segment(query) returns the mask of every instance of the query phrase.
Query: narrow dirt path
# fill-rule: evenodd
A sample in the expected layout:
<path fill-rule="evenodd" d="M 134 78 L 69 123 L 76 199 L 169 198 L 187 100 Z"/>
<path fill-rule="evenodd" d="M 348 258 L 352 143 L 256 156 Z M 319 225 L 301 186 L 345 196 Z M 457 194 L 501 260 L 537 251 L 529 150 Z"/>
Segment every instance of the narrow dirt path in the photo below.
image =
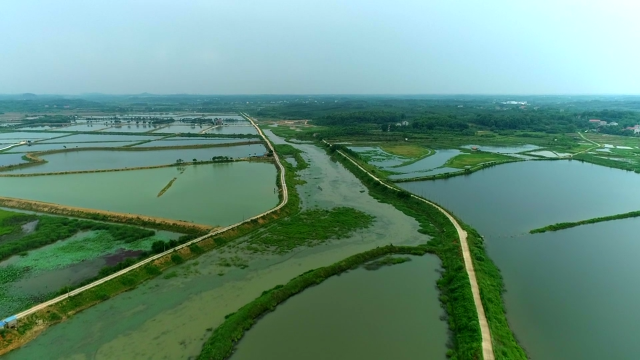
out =
<path fill-rule="evenodd" d="M 482 304 L 475 272 L 467 240 L 467 233 L 460 225 L 454 217 L 442 208 L 435 204 L 427 200 L 415 195 L 410 195 L 414 198 L 433 206 L 443 213 L 452 223 L 456 229 L 459 237 L 466 271 L 470 281 L 471 288 L 480 326 L 482 340 L 483 360 L 495 360 L 493 349 L 491 335 L 484 309 Z M 398 189 L 387 184 L 369 172 L 358 164 L 348 156 L 341 151 L 336 151 L 356 166 L 375 180 L 386 187 L 395 191 L 399 191 Z"/>

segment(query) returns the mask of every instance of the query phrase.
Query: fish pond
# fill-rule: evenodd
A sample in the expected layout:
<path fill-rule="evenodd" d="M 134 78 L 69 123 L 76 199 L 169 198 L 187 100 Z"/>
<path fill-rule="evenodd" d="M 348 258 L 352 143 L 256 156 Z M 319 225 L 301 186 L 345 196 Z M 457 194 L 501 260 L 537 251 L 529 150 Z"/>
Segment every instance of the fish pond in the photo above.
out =
<path fill-rule="evenodd" d="M 0 177 L 0 196 L 36 200 L 70 206 L 182 220 L 209 225 L 229 225 L 263 212 L 278 204 L 278 194 L 274 192 L 277 171 L 272 163 L 238 162 L 237 163 L 205 164 L 191 166 L 129 171 L 26 177 Z M 175 177 L 175 182 L 162 196 L 158 197 L 159 192 Z"/>
<path fill-rule="evenodd" d="M 26 163 L 26 162 L 23 158 L 22 160 L 23 154 L 1 153 L 0 154 L 0 167 L 2 166 L 6 166 L 24 163 Z"/>
<path fill-rule="evenodd" d="M 242 158 L 254 155 L 263 155 L 266 151 L 264 146 L 260 144 L 237 146 L 187 149 L 140 150 L 136 151 L 130 150 L 97 150 L 73 151 L 51 154 L 41 156 L 48 162 L 28 167 L 9 170 L 9 172 L 19 174 L 47 173 L 69 171 L 100 170 L 141 167 L 174 164 L 179 158 L 186 162 L 196 161 L 209 161 L 216 156 L 226 156 L 234 158 Z"/>
<path fill-rule="evenodd" d="M 627 219 L 582 226 L 562 231 L 530 235 L 529 230 L 560 222 L 575 221 L 640 210 L 639 174 L 564 159 L 564 161 L 536 161 L 513 163 L 479 171 L 471 175 L 444 180 L 403 183 L 398 186 L 440 203 L 479 231 L 485 238 L 488 253 L 501 270 L 508 291 L 504 294 L 508 320 L 517 337 L 532 359 L 633 359 L 640 353 L 640 342 L 636 341 L 640 316 L 640 283 L 636 275 L 640 272 L 637 254 L 640 250 L 637 234 L 640 219 Z"/>
<path fill-rule="evenodd" d="M 357 269 L 328 279 L 319 285 L 308 289 L 288 300 L 259 320 L 238 344 L 232 360 L 287 359 L 319 359 L 446 359 L 447 325 L 438 319 L 444 314 L 438 300 L 438 292 L 434 285 L 439 275 L 436 271 L 440 261 L 433 255 L 421 257 L 410 257 L 411 261 L 374 270 Z"/>
<path fill-rule="evenodd" d="M 208 138 L 186 137 L 173 137 L 163 140 L 157 140 L 140 144 L 133 147 L 162 147 L 185 146 L 203 145 L 224 144 L 229 144 L 243 142 L 254 141 L 258 141 L 258 139 L 252 138 Z"/>
<path fill-rule="evenodd" d="M 123 142 L 121 141 L 117 142 L 113 141 L 111 142 L 104 142 L 66 143 L 62 142 L 58 143 L 37 143 L 30 145 L 23 145 L 14 147 L 6 151 L 10 153 L 24 153 L 45 151 L 54 150 L 59 150 L 79 148 L 111 147 L 121 147 L 134 144 L 137 142 Z M 59 140 L 65 139 L 63 138 Z"/>

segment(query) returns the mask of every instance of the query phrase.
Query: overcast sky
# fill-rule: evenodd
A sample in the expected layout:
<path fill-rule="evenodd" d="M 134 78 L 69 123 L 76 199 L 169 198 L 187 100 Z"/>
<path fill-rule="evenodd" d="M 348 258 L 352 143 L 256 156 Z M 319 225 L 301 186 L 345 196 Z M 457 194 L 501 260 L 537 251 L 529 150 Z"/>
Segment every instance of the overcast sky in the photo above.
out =
<path fill-rule="evenodd" d="M 1 0 L 0 5 L 0 93 L 76 94 L 90 92 L 121 94 L 141 93 L 260 94 L 640 94 L 640 2 L 633 0 L 540 0 L 532 1 L 468 0 L 316 0 L 133 1 Z"/>

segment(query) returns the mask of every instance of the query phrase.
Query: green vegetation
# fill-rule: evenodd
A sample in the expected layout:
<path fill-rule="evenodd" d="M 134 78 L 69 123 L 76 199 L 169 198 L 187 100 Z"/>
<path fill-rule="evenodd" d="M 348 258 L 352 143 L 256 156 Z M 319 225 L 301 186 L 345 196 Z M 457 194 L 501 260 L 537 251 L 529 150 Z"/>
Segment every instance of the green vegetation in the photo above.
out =
<path fill-rule="evenodd" d="M 430 149 L 424 147 L 416 144 L 398 143 L 387 143 L 380 145 L 381 149 L 389 153 L 399 156 L 410 158 L 421 158 L 432 153 Z"/>
<path fill-rule="evenodd" d="M 172 180 L 170 180 L 168 184 L 158 193 L 157 197 L 161 197 L 173 184 L 177 179 L 175 176 Z"/>
<path fill-rule="evenodd" d="M 440 291 L 440 301 L 447 314 L 447 321 L 452 334 L 452 341 L 447 356 L 453 359 L 478 359 L 482 357 L 480 331 L 468 277 L 465 270 L 459 239 L 453 225 L 444 214 L 434 207 L 414 197 L 402 190 L 397 191 L 389 189 L 373 179 L 342 156 L 336 154 L 334 149 L 334 158 L 360 179 L 369 190 L 370 195 L 382 202 L 391 204 L 399 210 L 416 219 L 422 225 L 419 231 L 433 237 L 427 245 L 428 251 L 437 255 L 441 260 L 444 271 L 437 284 Z M 518 344 L 507 322 L 502 296 L 505 289 L 499 270 L 486 254 L 482 238 L 473 228 L 463 225 L 468 233 L 468 241 L 483 304 L 491 332 L 496 359 L 510 360 L 515 359 L 527 359 L 525 352 Z"/>
<path fill-rule="evenodd" d="M 329 210 L 319 209 L 307 210 L 278 221 L 270 227 L 251 236 L 248 241 L 254 248 L 258 247 L 262 250 L 269 250 L 279 254 L 286 253 L 300 246 L 314 246 L 322 243 L 330 239 L 336 239 L 348 237 L 355 231 L 369 227 L 373 223 L 374 217 L 360 211 L 346 207 L 339 207 Z"/>
<path fill-rule="evenodd" d="M 450 159 L 446 162 L 444 166 L 447 167 L 458 168 L 463 169 L 468 166 L 471 167 L 481 164 L 491 162 L 507 161 L 518 160 L 514 158 L 505 155 L 487 152 L 478 152 L 480 151 L 471 153 L 458 155 Z"/>
<path fill-rule="evenodd" d="M 548 232 L 551 231 L 557 231 L 583 225 L 609 221 L 629 218 L 640 217 L 640 211 L 633 211 L 631 212 L 603 217 L 599 217 L 573 222 L 568 222 L 558 223 L 535 229 L 529 231 L 531 234 Z"/>
<path fill-rule="evenodd" d="M 280 303 L 310 287 L 321 283 L 328 278 L 354 268 L 362 264 L 385 255 L 394 254 L 424 255 L 427 251 L 426 247 L 400 247 L 389 245 L 355 255 L 329 266 L 309 271 L 291 280 L 286 285 L 280 285 L 264 292 L 261 296 L 244 306 L 236 312 L 226 316 L 224 322 L 215 329 L 205 344 L 198 358 L 203 359 L 213 359 L 220 360 L 227 359 L 233 351 L 235 345 L 260 317 L 276 308 Z"/>
<path fill-rule="evenodd" d="M 401 257 L 387 256 L 383 258 L 361 265 L 367 270 L 377 270 L 385 266 L 389 266 L 399 264 L 406 262 L 411 261 L 411 257 Z"/>
<path fill-rule="evenodd" d="M 5 218 L 2 224 L 6 228 L 8 223 L 14 222 L 14 231 L 19 226 L 29 221 L 38 220 L 35 232 L 28 234 L 14 241 L 4 241 L 0 243 L 0 261 L 11 256 L 68 238 L 82 231 L 87 231 L 104 230 L 113 237 L 114 241 L 129 243 L 145 238 L 153 236 L 156 232 L 149 230 L 127 226 L 102 223 L 61 217 L 43 216 L 37 216 L 33 215 L 33 217 L 16 215 L 16 216 Z M 15 218 L 22 219 L 15 225 Z"/>

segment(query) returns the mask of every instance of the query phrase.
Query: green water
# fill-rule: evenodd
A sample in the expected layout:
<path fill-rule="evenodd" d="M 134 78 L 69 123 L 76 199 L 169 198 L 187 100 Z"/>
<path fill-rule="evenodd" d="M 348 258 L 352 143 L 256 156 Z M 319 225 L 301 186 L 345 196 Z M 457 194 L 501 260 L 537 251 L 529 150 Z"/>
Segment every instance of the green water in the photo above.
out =
<path fill-rule="evenodd" d="M 306 145 L 299 147 L 308 152 L 302 155 L 310 164 L 309 168 L 301 172 L 301 178 L 308 183 L 298 187 L 305 206 L 318 206 L 324 208 L 350 206 L 377 217 L 371 228 L 358 232 L 349 238 L 330 241 L 317 247 L 297 249 L 285 255 L 247 254 L 234 244 L 202 255 L 197 259 L 171 269 L 178 276 L 168 279 L 160 276 L 122 294 L 73 316 L 70 320 L 49 329 L 36 339 L 17 351 L 7 354 L 6 359 L 70 358 L 81 359 L 126 359 L 151 358 L 184 359 L 197 356 L 211 333 L 209 329 L 217 327 L 227 315 L 257 297 L 265 290 L 286 282 L 305 271 L 332 264 L 349 256 L 389 243 L 389 238 L 397 245 L 416 245 L 427 241 L 428 237 L 418 232 L 419 224 L 387 204 L 380 203 L 368 195 L 364 186 L 350 173 L 339 164 L 331 162 L 323 150 Z M 437 262 L 431 262 L 432 266 L 424 275 L 424 282 L 416 284 L 416 291 L 430 291 L 430 299 L 438 299 L 434 279 Z M 433 339 L 442 339 L 434 348 L 443 349 L 446 331 L 439 320 L 435 319 L 431 325 Z M 220 260 L 231 256 L 241 257 L 249 268 L 243 269 L 222 266 Z M 425 313 L 432 314 L 439 311 L 438 303 L 425 303 Z M 252 176 L 251 184 L 258 185 L 263 181 Z M 273 187 L 275 172 L 267 183 Z M 219 202 L 224 209 L 229 203 Z M 214 205 L 206 210 L 217 211 Z M 326 190 L 318 192 L 318 186 Z M 439 328 L 440 335 L 433 334 Z"/>
<path fill-rule="evenodd" d="M 56 139 L 46 140 L 42 143 L 57 143 L 61 142 L 65 143 L 76 142 L 96 142 L 119 141 L 138 141 L 158 139 L 160 137 L 157 135 L 154 136 L 150 135 L 126 135 L 106 134 L 102 133 L 88 134 L 77 134 Z M 65 135 L 60 133 L 48 133 L 49 137 Z"/>
<path fill-rule="evenodd" d="M 65 138 L 62 138 L 60 143 L 36 143 L 29 146 L 25 145 L 18 146 L 6 151 L 9 153 L 23 153 L 43 151 L 54 150 L 60 150 L 77 148 L 100 147 L 121 147 L 133 144 L 137 142 L 126 142 L 122 141 L 116 142 L 89 142 L 69 143 L 65 143 L 61 141 Z"/>
<path fill-rule="evenodd" d="M 177 167 L 144 170 L 81 174 L 28 177 L 0 177 L 0 196 L 29 199 L 80 207 L 160 217 L 211 225 L 228 225 L 263 212 L 275 206 L 278 202 L 278 198 L 274 191 L 276 175 L 274 164 L 263 163 L 237 162 L 239 163 L 209 164 L 189 166 L 181 175 Z M 169 190 L 161 197 L 156 196 L 175 176 L 177 179 Z"/>
<path fill-rule="evenodd" d="M 88 170 L 101 170 L 140 167 L 173 164 L 179 159 L 190 162 L 194 159 L 201 161 L 209 161 L 215 156 L 228 156 L 234 158 L 242 158 L 254 155 L 263 155 L 266 151 L 265 147 L 260 144 L 238 146 L 206 148 L 153 150 L 145 151 L 115 151 L 101 150 L 75 151 L 51 154 L 41 156 L 48 162 L 28 167 L 7 170 L 12 173 L 25 174 Z"/>
<path fill-rule="evenodd" d="M 558 232 L 530 235 L 529 230 L 558 222 L 573 221 L 640 210 L 640 175 L 634 173 L 573 161 L 533 161 L 503 165 L 466 176 L 428 182 L 401 183 L 401 187 L 436 201 L 454 212 L 457 216 L 477 229 L 486 239 L 488 254 L 502 271 L 507 291 L 504 295 L 509 323 L 517 337 L 532 359 L 552 360 L 557 359 L 569 360 L 636 359 L 640 350 L 640 343 L 637 339 L 640 310 L 636 305 L 640 302 L 640 284 L 636 275 L 640 272 L 638 230 L 640 219 L 628 219 L 583 226 Z"/>
<path fill-rule="evenodd" d="M 141 144 L 134 147 L 154 147 L 177 146 L 207 145 L 214 144 L 225 144 L 243 142 L 252 141 L 256 141 L 259 139 L 241 138 L 199 138 L 178 137 L 174 137 L 164 140 L 158 140 Z"/>
<path fill-rule="evenodd" d="M 310 288 L 283 303 L 273 312 L 260 319 L 238 344 L 232 360 L 291 360 L 304 359 L 308 360 L 341 359 L 446 359 L 446 323 L 438 319 L 443 314 L 432 286 L 440 275 L 435 271 L 439 266 L 439 261 L 434 255 L 423 257 L 412 257 L 412 261 L 371 271 L 360 268 L 339 276 L 330 278 L 318 286 Z"/>

